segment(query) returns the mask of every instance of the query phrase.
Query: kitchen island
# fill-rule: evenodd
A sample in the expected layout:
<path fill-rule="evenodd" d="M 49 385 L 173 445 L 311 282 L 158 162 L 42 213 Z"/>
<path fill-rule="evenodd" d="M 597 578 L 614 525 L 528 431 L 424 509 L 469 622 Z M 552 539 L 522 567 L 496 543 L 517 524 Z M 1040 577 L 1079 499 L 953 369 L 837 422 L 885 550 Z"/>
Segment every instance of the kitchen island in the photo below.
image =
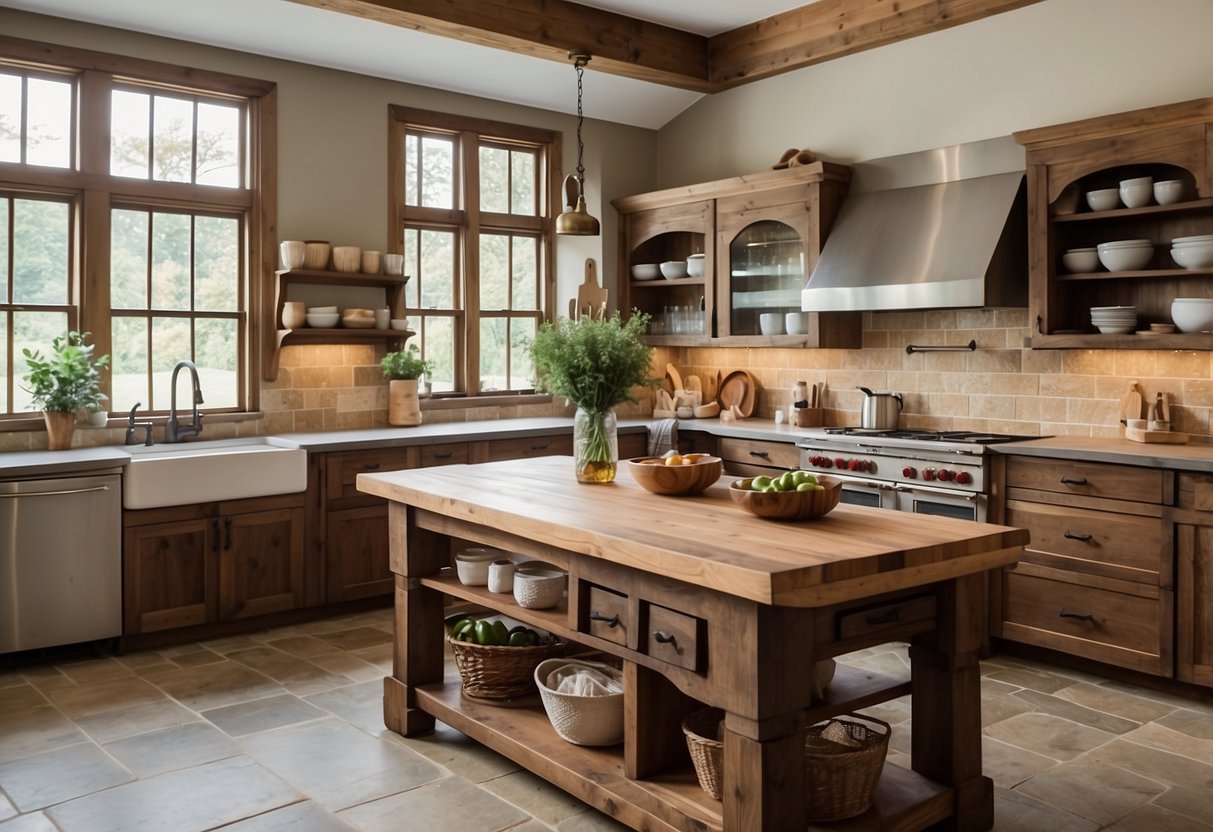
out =
<path fill-rule="evenodd" d="M 816 522 L 775 523 L 748 516 L 732 505 L 724 478 L 701 496 L 656 497 L 637 486 L 623 464 L 613 485 L 578 485 L 568 456 L 358 475 L 358 489 L 390 500 L 391 569 L 395 576 L 394 674 L 385 679 L 385 723 L 405 736 L 429 731 L 438 718 L 633 828 L 681 830 L 803 830 L 803 734 L 808 724 L 912 693 L 912 771 L 887 763 L 873 808 L 841 829 L 922 829 L 937 823 L 963 830 L 988 829 L 992 823 L 992 783 L 981 772 L 979 650 L 986 625 L 985 572 L 1016 562 L 1028 535 L 1021 529 L 842 505 Z M 585 748 L 564 743 L 552 729 L 537 701 L 505 707 L 462 696 L 457 676 L 444 672 L 443 597 L 475 602 L 623 660 L 626 709 L 623 748 Z M 569 570 L 568 600 L 551 610 L 522 610 L 511 598 L 460 584 L 449 567 L 452 542 L 498 546 Z M 723 802 L 710 799 L 697 784 L 679 727 L 682 716 L 706 704 L 725 710 Z M 910 640 L 911 678 L 894 678 L 841 668 L 822 699 L 813 698 L 815 661 L 892 640 Z"/>

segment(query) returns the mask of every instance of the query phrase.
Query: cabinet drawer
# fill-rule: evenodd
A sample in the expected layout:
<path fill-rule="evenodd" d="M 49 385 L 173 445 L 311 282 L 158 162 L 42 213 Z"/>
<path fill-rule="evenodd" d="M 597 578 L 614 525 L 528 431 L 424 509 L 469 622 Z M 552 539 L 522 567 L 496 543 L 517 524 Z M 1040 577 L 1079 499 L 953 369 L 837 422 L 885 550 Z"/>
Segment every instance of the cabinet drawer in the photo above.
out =
<path fill-rule="evenodd" d="M 920 632 L 934 628 L 937 606 L 935 594 L 907 598 L 893 602 L 856 610 L 846 610 L 837 614 L 837 638 L 841 641 L 859 638 L 869 640 L 877 636 L 888 636 L 885 640 L 904 639 L 916 632 Z"/>
<path fill-rule="evenodd" d="M 580 623 L 579 629 L 592 635 L 622 646 L 628 646 L 628 596 L 597 586 L 591 586 L 589 590 L 586 620 Z"/>
<path fill-rule="evenodd" d="M 1151 586 L 1110 579 L 1097 579 L 1064 571 L 1022 564 L 1003 572 L 1003 612 L 1000 635 L 1007 638 L 1158 675 L 1170 675 L 1170 618 L 1173 604 L 1170 593 Z"/>
<path fill-rule="evenodd" d="M 468 463 L 468 447 L 466 443 L 448 443 L 419 446 L 419 466 L 426 467 L 464 463 Z"/>
<path fill-rule="evenodd" d="M 1213 512 L 1213 475 L 1189 473 L 1180 473 L 1178 477 L 1177 505 L 1181 508 L 1199 511 Z"/>
<path fill-rule="evenodd" d="M 412 467 L 409 461 L 407 448 L 381 448 L 366 450 L 333 452 L 326 454 L 326 499 L 331 500 L 368 496 L 358 491 L 356 487 L 356 476 L 361 473 L 380 473 Z"/>
<path fill-rule="evenodd" d="M 1005 524 L 1028 528 L 1032 539 L 1025 549 L 1025 559 L 1060 568 L 1072 569 L 1158 585 L 1162 562 L 1162 521 L 1157 518 L 1015 500 L 1009 500 L 1006 507 Z"/>
<path fill-rule="evenodd" d="M 800 469 L 800 451 L 793 443 L 770 442 L 729 438 L 720 438 L 719 454 L 724 461 L 748 465 L 766 466 L 787 469 Z"/>
<path fill-rule="evenodd" d="M 522 437 L 510 439 L 493 440 L 488 443 L 487 461 L 497 461 L 555 455 L 572 455 L 573 442 L 571 433 L 560 435 Z"/>
<path fill-rule="evenodd" d="M 1006 463 L 1006 486 L 1062 493 L 1157 504 L 1163 502 L 1164 471 L 1159 469 L 1111 464 L 1011 456 Z"/>
<path fill-rule="evenodd" d="M 706 622 L 702 619 L 654 604 L 645 603 L 642 609 L 642 620 L 648 619 L 642 648 L 645 653 L 653 658 L 693 671 L 700 671 L 706 663 L 703 658 L 706 654 Z"/>

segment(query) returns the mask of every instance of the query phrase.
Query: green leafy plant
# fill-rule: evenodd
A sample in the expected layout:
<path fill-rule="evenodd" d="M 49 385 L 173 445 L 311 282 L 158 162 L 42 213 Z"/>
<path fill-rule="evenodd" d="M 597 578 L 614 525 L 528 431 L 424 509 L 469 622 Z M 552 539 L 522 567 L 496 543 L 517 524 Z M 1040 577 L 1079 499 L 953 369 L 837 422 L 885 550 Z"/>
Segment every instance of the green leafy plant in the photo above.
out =
<path fill-rule="evenodd" d="M 95 346 L 84 342 L 91 334 L 86 332 L 69 331 L 66 335 L 53 339 L 49 357 L 44 357 L 40 350 L 22 349 L 29 370 L 25 375 L 23 389 L 31 395 L 34 405 L 47 412 L 71 412 L 84 407 L 92 412 L 99 410 L 106 399 L 100 388 L 100 370 L 108 366 L 110 356 L 93 357 Z"/>
<path fill-rule="evenodd" d="M 650 376 L 651 350 L 639 340 L 647 327 L 648 315 L 636 310 L 625 324 L 617 311 L 612 318 L 596 320 L 588 316 L 578 321 L 564 320 L 542 324 L 531 345 L 531 355 L 535 365 L 537 387 L 568 399 L 579 407 L 574 426 L 574 450 L 578 480 L 582 482 L 610 482 L 615 474 L 614 424 L 613 407 L 625 401 L 637 401 L 632 388 L 657 384 L 659 380 Z"/>
<path fill-rule="evenodd" d="M 422 359 L 416 345 L 409 345 L 408 350 L 401 350 L 387 353 L 381 361 L 381 369 L 386 377 L 393 380 L 414 380 L 423 374 L 432 372 L 430 362 Z"/>

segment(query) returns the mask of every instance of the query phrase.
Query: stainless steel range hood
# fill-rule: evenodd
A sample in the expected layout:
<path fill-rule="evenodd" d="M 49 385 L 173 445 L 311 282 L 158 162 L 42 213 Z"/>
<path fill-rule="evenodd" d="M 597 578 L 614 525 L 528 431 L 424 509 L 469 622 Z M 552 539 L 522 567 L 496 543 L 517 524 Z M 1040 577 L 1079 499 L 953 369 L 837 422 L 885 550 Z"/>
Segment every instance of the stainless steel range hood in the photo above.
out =
<path fill-rule="evenodd" d="M 850 190 L 801 296 L 804 311 L 849 311 L 1027 305 L 1026 197 L 1023 148 L 1007 137 L 853 164 Z"/>

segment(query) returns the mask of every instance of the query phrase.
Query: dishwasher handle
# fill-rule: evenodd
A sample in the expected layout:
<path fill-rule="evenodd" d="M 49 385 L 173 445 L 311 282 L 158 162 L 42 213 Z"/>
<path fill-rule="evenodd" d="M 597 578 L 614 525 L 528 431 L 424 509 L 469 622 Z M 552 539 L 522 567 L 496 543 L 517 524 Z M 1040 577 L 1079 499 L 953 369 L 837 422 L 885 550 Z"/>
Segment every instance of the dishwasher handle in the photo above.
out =
<path fill-rule="evenodd" d="M 56 496 L 109 491 L 111 486 L 105 485 L 101 485 L 83 488 L 41 491 L 0 492 L 0 499 L 7 499 L 44 496 Z"/>

